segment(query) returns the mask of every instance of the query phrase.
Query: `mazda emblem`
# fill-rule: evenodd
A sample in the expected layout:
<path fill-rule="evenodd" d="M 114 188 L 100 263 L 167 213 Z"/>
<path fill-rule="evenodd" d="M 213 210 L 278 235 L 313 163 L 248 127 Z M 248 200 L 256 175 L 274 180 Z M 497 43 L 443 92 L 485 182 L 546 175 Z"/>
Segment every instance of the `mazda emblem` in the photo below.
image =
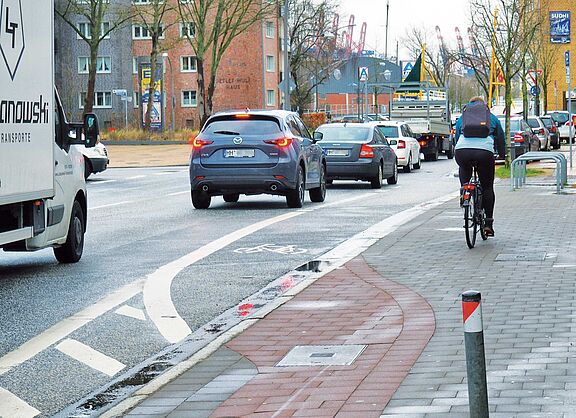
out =
<path fill-rule="evenodd" d="M 240 137 L 234 137 L 233 139 L 233 143 L 237 145 L 241 144 L 243 141 L 244 140 Z"/>

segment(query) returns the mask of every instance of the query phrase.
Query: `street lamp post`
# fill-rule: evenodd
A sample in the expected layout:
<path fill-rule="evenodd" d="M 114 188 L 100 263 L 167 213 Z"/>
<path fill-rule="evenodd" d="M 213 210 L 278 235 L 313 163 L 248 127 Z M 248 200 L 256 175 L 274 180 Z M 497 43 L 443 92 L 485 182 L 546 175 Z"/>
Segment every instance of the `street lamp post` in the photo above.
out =
<path fill-rule="evenodd" d="M 290 101 L 290 74 L 289 51 L 288 53 L 289 45 L 289 38 L 288 40 L 289 32 L 288 24 L 289 4 L 289 0 L 285 0 L 283 10 L 283 20 L 284 34 L 283 43 L 284 49 L 283 53 L 284 61 L 284 75 L 283 79 L 284 83 L 284 110 L 291 110 Z"/>
<path fill-rule="evenodd" d="M 174 82 L 174 76 L 172 63 L 168 53 L 164 52 L 162 56 L 168 59 L 169 66 L 170 68 L 171 90 L 171 131 L 173 132 L 175 129 L 175 103 Z"/>

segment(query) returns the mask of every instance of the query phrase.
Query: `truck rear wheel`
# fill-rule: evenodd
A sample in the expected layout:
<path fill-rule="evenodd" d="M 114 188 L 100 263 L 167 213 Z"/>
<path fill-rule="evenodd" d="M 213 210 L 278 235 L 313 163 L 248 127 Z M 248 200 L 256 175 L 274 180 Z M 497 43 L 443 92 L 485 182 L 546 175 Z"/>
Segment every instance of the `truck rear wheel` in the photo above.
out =
<path fill-rule="evenodd" d="M 84 240 L 85 222 L 82 208 L 79 202 L 75 201 L 73 205 L 67 237 L 65 245 L 53 249 L 56 259 L 61 263 L 75 263 L 79 261 L 83 252 Z"/>
<path fill-rule="evenodd" d="M 451 143 L 448 150 L 447 149 L 446 153 L 448 159 L 453 159 L 454 157 L 454 145 Z"/>

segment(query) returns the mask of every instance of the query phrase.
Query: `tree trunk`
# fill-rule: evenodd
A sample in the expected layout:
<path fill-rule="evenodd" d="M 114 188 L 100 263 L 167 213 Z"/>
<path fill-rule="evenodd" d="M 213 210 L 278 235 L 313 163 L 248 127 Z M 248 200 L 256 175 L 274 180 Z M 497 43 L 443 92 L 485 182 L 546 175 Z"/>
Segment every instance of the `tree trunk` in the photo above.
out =
<path fill-rule="evenodd" d="M 88 79 L 88 83 L 86 95 L 84 103 L 84 108 L 83 112 L 84 114 L 93 112 L 94 98 L 95 91 L 96 73 L 97 67 L 98 45 L 91 45 L 90 48 L 89 74 Z"/>
<path fill-rule="evenodd" d="M 510 126 L 510 118 L 512 102 L 512 94 L 511 77 L 505 77 L 505 113 L 506 117 L 505 122 L 505 131 L 506 155 L 505 165 L 508 169 L 511 164 L 511 149 Z"/>
<path fill-rule="evenodd" d="M 198 86 L 197 99 L 198 103 L 197 106 L 199 115 L 199 119 L 200 123 L 199 130 L 202 127 L 207 119 L 207 111 L 205 83 L 205 73 L 204 60 L 197 57 L 197 82 Z"/>
<path fill-rule="evenodd" d="M 210 76 L 207 93 L 206 102 L 206 107 L 207 111 L 205 115 L 205 119 L 202 123 L 202 125 L 213 112 L 213 99 L 215 91 L 216 85 L 216 74 L 213 70 L 210 75 Z"/>

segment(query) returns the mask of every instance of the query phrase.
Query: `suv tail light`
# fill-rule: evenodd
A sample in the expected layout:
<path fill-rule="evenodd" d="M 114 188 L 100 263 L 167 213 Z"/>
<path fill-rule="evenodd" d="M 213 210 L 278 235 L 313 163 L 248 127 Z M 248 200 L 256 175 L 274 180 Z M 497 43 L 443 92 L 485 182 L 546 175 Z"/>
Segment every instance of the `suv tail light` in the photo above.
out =
<path fill-rule="evenodd" d="M 263 141 L 268 144 L 272 144 L 277 145 L 277 146 L 282 148 L 287 147 L 292 144 L 292 139 L 290 138 L 278 138 L 280 139 L 268 140 Z"/>
<path fill-rule="evenodd" d="M 513 137 L 513 141 L 516 143 L 520 143 L 524 142 L 524 137 L 519 133 L 515 133 Z"/>
<path fill-rule="evenodd" d="M 545 135 L 545 131 L 544 128 L 540 128 L 539 130 L 539 134 L 541 135 Z"/>
<path fill-rule="evenodd" d="M 397 146 L 398 149 L 405 149 L 406 147 L 406 142 L 403 140 L 399 140 Z"/>
<path fill-rule="evenodd" d="M 363 144 L 360 151 L 360 158 L 372 158 L 374 157 L 374 153 L 373 148 L 366 144 Z"/>
<path fill-rule="evenodd" d="M 205 145 L 209 145 L 213 143 L 213 141 L 209 140 L 202 139 L 198 137 L 197 137 L 193 139 L 192 144 L 193 148 L 199 149 L 200 148 Z"/>
<path fill-rule="evenodd" d="M 553 124 L 552 124 L 549 129 L 549 131 L 553 133 L 557 132 L 557 129 L 555 125 Z"/>

